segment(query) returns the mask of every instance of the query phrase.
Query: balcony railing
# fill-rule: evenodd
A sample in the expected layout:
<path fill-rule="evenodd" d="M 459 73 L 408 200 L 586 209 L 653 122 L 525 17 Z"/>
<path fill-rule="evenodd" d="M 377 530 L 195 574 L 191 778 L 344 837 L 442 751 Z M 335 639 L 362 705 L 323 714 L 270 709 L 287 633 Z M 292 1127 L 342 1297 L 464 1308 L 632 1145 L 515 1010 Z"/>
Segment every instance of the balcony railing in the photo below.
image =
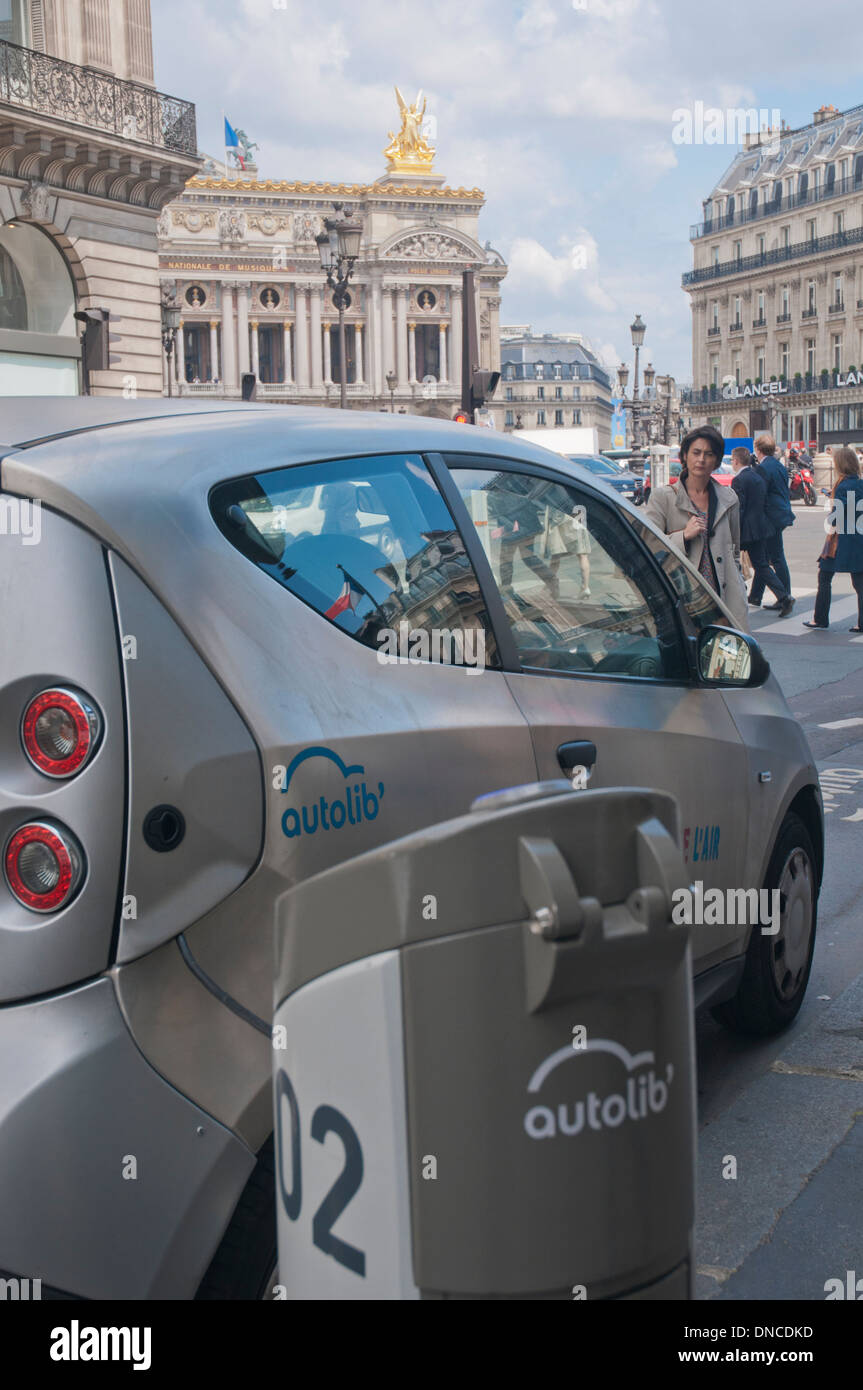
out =
<path fill-rule="evenodd" d="M 761 315 L 752 320 L 752 327 L 757 328 L 766 327 L 767 323 L 765 315 Z"/>
<path fill-rule="evenodd" d="M 791 212 L 801 207 L 809 206 L 837 197 L 863 193 L 863 168 L 860 171 L 814 189 L 809 187 L 804 193 L 793 192 L 790 196 L 785 192 L 779 198 L 772 197 L 765 202 L 759 199 L 757 208 L 752 208 L 747 205 L 736 207 L 733 215 L 718 214 L 690 227 L 690 239 L 696 239 L 767 218 Z"/>
<path fill-rule="evenodd" d="M 820 373 L 797 376 L 779 382 L 786 389 L 768 397 L 777 406 L 787 396 L 842 389 L 846 389 L 846 382 L 841 388 L 835 378 L 844 374 L 833 371 L 824 376 Z M 721 387 L 709 387 L 705 388 L 681 388 L 680 393 L 682 402 L 689 405 L 720 404 L 726 403 L 739 405 L 742 398 L 738 396 L 725 397 Z M 751 401 L 755 404 L 766 397 L 752 396 Z"/>
<path fill-rule="evenodd" d="M 713 325 L 707 328 L 707 332 L 708 336 L 716 336 L 720 335 L 721 331 L 721 327 L 718 325 Z"/>
<path fill-rule="evenodd" d="M 729 333 L 742 333 L 744 330 L 742 321 L 738 319 L 729 324 Z"/>
<path fill-rule="evenodd" d="M 854 229 L 796 243 L 769 251 L 735 259 L 684 273 L 682 280 L 684 287 L 760 268 L 781 264 L 806 256 L 863 244 L 863 227 Z"/>
<path fill-rule="evenodd" d="M 777 315 L 776 321 L 778 325 L 782 323 L 790 322 L 792 317 L 790 312 L 784 312 L 784 313 Z"/>
<path fill-rule="evenodd" d="M 817 306 L 812 306 L 803 309 L 801 316 L 804 319 L 808 319 L 817 317 Z"/>
<path fill-rule="evenodd" d="M 159 93 L 149 87 L 0 40 L 0 103 L 22 108 L 82 127 L 193 157 L 197 151 L 195 108 L 193 103 Z"/>
<path fill-rule="evenodd" d="M 828 306 L 828 313 L 832 314 L 844 312 L 845 308 L 844 301 L 840 300 Z"/>

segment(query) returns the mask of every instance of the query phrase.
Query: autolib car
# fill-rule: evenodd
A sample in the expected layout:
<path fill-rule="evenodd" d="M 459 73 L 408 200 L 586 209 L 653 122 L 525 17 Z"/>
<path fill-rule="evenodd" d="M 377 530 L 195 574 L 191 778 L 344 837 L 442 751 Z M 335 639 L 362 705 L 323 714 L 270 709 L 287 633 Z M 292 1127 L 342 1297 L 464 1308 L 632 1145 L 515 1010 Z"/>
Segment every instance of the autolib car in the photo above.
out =
<path fill-rule="evenodd" d="M 702 891 L 775 891 L 782 907 L 769 934 L 744 919 L 703 920 L 693 929 L 695 994 L 734 1029 L 769 1034 L 796 1016 L 809 976 L 823 858 L 822 806 L 812 753 L 753 637 L 733 632 L 729 613 L 669 541 L 588 470 L 509 435 L 407 416 L 269 405 L 100 399 L 6 401 L 0 446 L 0 855 L 0 1277 L 42 1279 L 43 1298 L 268 1298 L 275 1270 L 271 1009 L 274 906 L 281 892 L 339 861 L 461 813 L 482 793 L 566 775 L 596 788 L 638 785 L 671 793 L 679 803 L 679 845 Z"/>

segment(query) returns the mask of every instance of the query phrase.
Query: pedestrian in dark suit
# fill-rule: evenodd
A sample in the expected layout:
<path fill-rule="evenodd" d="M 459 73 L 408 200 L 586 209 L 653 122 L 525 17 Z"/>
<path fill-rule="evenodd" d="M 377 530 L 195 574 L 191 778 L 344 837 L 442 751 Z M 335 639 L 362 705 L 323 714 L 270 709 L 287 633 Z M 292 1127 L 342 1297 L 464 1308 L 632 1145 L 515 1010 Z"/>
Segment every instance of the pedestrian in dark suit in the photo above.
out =
<path fill-rule="evenodd" d="M 752 589 L 758 585 L 762 594 L 765 586 L 769 587 L 776 598 L 781 617 L 789 616 L 794 604 L 786 587 L 770 565 L 766 549 L 766 540 L 774 533 L 766 514 L 767 484 L 753 465 L 753 458 L 747 447 L 739 446 L 732 450 L 731 461 L 735 474 L 731 484 L 738 497 L 740 505 L 740 546 L 747 551 L 755 573 Z M 760 606 L 760 599 L 756 602 L 750 595 L 749 602 L 754 606 Z"/>
<path fill-rule="evenodd" d="M 791 592 L 791 580 L 785 555 L 783 533 L 795 520 L 789 493 L 788 474 L 783 466 L 775 456 L 775 440 L 770 434 L 761 434 L 753 441 L 758 470 L 767 485 L 766 515 L 772 531 L 765 541 L 767 562 L 775 572 L 790 598 Z M 750 592 L 750 603 L 756 606 L 760 604 L 763 598 L 765 584 L 756 577 Z M 778 609 L 780 604 L 778 600 L 768 608 Z"/>
<path fill-rule="evenodd" d="M 804 625 L 811 628 L 828 628 L 833 575 L 837 573 L 850 573 L 852 584 L 857 594 L 858 610 L 857 624 L 849 631 L 863 634 L 863 534 L 857 533 L 857 521 L 863 514 L 863 482 L 860 462 L 854 449 L 844 446 L 833 449 L 835 480 L 832 492 L 833 510 L 829 519 L 830 531 L 819 559 L 818 586 L 813 619 Z"/>

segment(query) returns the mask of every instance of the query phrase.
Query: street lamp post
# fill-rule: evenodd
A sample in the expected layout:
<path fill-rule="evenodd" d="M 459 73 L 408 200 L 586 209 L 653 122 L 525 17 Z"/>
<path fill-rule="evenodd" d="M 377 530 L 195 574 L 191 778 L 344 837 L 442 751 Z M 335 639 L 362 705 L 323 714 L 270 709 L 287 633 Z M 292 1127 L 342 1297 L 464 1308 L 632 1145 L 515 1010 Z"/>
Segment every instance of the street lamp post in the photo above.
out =
<path fill-rule="evenodd" d="M 398 380 L 396 372 L 392 368 L 386 372 L 386 380 L 389 391 L 390 391 L 391 401 L 390 413 L 394 413 L 394 392 Z"/>
<path fill-rule="evenodd" d="M 172 358 L 181 315 L 181 308 L 176 299 L 176 287 L 165 286 L 162 293 L 161 308 L 162 343 L 166 357 L 168 382 L 168 396 L 172 397 Z"/>
<path fill-rule="evenodd" d="M 348 209 L 341 203 L 333 203 L 336 218 L 324 218 L 325 230 L 316 237 L 322 269 L 325 273 L 328 287 L 333 290 L 333 299 L 339 315 L 340 408 L 345 409 L 347 405 L 347 381 L 345 313 L 349 297 L 347 288 L 358 258 L 363 226 L 361 220 L 351 218 Z"/>
<path fill-rule="evenodd" d="M 646 326 L 638 313 L 630 327 L 632 343 L 634 348 L 634 376 L 632 401 L 633 399 L 633 423 L 634 443 L 636 447 L 640 447 L 640 430 L 638 426 L 638 410 L 637 406 L 639 387 L 638 382 L 639 360 L 639 351 L 645 338 Z"/>

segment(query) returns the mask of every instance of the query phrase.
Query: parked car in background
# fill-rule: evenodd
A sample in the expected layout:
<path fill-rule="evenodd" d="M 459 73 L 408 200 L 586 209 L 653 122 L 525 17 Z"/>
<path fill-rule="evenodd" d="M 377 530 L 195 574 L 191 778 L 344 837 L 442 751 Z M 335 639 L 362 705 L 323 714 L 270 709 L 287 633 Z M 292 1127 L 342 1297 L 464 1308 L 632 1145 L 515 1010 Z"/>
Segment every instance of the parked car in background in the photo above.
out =
<path fill-rule="evenodd" d="M 573 462 L 586 469 L 621 495 L 633 502 L 641 481 L 631 470 L 598 454 L 568 454 L 567 457 Z"/>

